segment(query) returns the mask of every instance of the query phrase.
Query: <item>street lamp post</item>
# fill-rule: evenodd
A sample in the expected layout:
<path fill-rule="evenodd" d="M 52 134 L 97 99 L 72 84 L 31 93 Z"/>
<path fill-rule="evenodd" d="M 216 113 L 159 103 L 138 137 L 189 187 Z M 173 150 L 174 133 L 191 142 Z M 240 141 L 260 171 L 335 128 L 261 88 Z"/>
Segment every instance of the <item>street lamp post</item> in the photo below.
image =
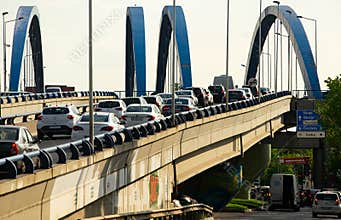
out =
<path fill-rule="evenodd" d="M 274 81 L 274 85 L 275 93 L 277 93 L 277 82 L 278 76 L 277 78 L 278 74 L 278 35 L 276 35 L 275 52 L 275 64 Z M 277 4 L 277 11 L 276 28 L 276 32 L 278 32 L 278 28 L 279 24 L 278 25 L 279 15 L 279 8 L 280 2 L 278 1 L 273 1 L 273 3 Z"/>
<path fill-rule="evenodd" d="M 93 112 L 94 114 L 93 103 L 93 48 L 92 29 L 92 0 L 89 0 L 89 94 L 89 140 L 92 147 L 94 146 L 94 119 Z"/>
<path fill-rule="evenodd" d="M 266 53 L 264 52 L 261 54 L 269 56 L 268 57 L 268 64 L 267 62 L 268 68 L 268 87 L 270 84 L 271 70 L 272 66 L 271 61 L 272 63 L 272 57 L 270 53 Z M 270 63 L 269 61 L 270 59 Z M 270 87 L 269 89 L 271 89 Z"/>
<path fill-rule="evenodd" d="M 226 86 L 227 84 L 226 93 L 226 106 L 228 106 L 229 98 L 229 6 L 230 2 L 231 1 L 227 0 L 227 20 L 226 39 Z"/>
<path fill-rule="evenodd" d="M 315 19 L 302 16 L 297 16 L 297 18 L 305 19 L 306 20 L 312 21 L 314 22 L 315 34 L 314 32 L 315 38 L 315 60 L 316 72 L 317 70 L 317 20 Z"/>
<path fill-rule="evenodd" d="M 291 91 L 292 93 L 292 83 L 291 62 L 291 50 L 290 39 L 291 31 L 289 26 L 288 35 L 288 91 Z M 289 10 L 286 10 L 287 13 L 291 15 L 293 13 Z"/>
<path fill-rule="evenodd" d="M 173 52 L 172 61 L 172 98 L 172 122 L 174 126 L 175 124 L 175 73 L 176 67 L 175 58 L 176 54 L 175 50 L 176 40 L 176 0 L 173 0 L 173 37 L 172 54 Z"/>
<path fill-rule="evenodd" d="M 262 0 L 260 0 L 259 5 L 260 3 L 259 14 L 259 46 L 258 44 L 259 48 L 258 47 L 259 51 L 259 63 L 258 68 L 259 66 L 258 76 L 258 80 L 257 84 L 258 88 L 258 98 L 260 103 L 261 94 L 260 89 L 260 83 L 261 79 L 259 78 L 261 78 L 260 74 L 261 70 L 261 55 L 262 51 L 261 46 L 262 38 L 261 40 L 262 36 L 262 27 L 261 29 L 262 23 L 261 25 L 262 19 L 261 21 L 262 13 Z"/>
<path fill-rule="evenodd" d="M 3 54 L 4 76 L 4 91 L 7 91 L 7 57 L 6 50 L 9 46 L 6 41 L 6 24 L 12 22 L 23 19 L 23 17 L 19 17 L 19 18 L 7 21 L 6 22 L 5 17 L 8 13 L 9 12 L 4 12 L 2 13 L 3 21 Z"/>

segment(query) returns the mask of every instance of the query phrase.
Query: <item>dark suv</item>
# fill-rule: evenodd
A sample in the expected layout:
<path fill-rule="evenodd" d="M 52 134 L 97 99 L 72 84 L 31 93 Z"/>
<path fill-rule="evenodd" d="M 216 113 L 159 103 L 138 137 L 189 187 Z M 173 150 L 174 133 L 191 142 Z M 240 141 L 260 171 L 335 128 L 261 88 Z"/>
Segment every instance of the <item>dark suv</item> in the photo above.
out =
<path fill-rule="evenodd" d="M 206 107 L 208 104 L 208 99 L 205 92 L 203 88 L 199 87 L 191 87 L 187 88 L 183 88 L 186 90 L 192 90 L 197 98 L 198 100 L 198 105 L 201 107 Z"/>
<path fill-rule="evenodd" d="M 222 103 L 226 98 L 226 93 L 225 88 L 221 85 L 213 85 L 208 87 L 209 90 L 212 94 L 213 95 L 214 103 Z"/>

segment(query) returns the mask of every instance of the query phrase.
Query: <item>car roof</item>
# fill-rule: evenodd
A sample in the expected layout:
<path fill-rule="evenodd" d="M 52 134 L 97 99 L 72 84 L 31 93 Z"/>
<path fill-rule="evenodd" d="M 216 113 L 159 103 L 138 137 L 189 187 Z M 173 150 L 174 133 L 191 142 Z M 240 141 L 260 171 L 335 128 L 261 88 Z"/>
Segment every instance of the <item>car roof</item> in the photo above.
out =
<path fill-rule="evenodd" d="M 102 100 L 98 101 L 98 103 L 105 102 L 110 102 L 108 101 L 117 102 L 122 102 L 122 100 L 120 99 L 113 99 L 111 100 Z"/>
<path fill-rule="evenodd" d="M 147 106 L 151 107 L 155 105 L 156 104 L 131 104 L 127 107 L 136 106 Z"/>
<path fill-rule="evenodd" d="M 27 128 L 25 126 L 21 126 L 7 125 L 0 125 L 0 128 L 16 128 L 18 129 L 23 128 Z"/>
<path fill-rule="evenodd" d="M 98 115 L 107 115 L 112 114 L 114 113 L 108 112 L 94 112 L 94 116 L 95 114 Z M 87 113 L 85 113 L 81 116 L 88 115 L 89 115 L 88 111 Z"/>

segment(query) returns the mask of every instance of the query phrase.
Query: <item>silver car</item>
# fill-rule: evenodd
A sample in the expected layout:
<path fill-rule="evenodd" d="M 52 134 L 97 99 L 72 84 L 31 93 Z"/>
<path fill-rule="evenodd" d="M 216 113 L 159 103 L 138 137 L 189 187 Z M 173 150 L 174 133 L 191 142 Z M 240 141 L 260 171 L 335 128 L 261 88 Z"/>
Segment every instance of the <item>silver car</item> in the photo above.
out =
<path fill-rule="evenodd" d="M 33 151 L 39 150 L 40 149 L 38 145 L 39 140 L 34 138 L 27 128 L 26 127 L 18 126 L 5 125 L 1 125 L 0 128 L 0 158 L 8 157 L 11 156 L 19 154 L 26 153 Z"/>
<path fill-rule="evenodd" d="M 125 102 L 122 100 L 119 99 L 115 100 L 108 100 L 100 101 L 95 109 L 96 112 L 110 112 L 115 114 L 115 116 L 119 118 L 119 120 L 124 113 L 125 113 L 126 109 L 127 108 Z"/>
<path fill-rule="evenodd" d="M 126 121 L 126 127 L 132 126 L 144 123 L 150 121 L 163 119 L 164 117 L 157 106 L 153 104 L 132 104 L 127 107 L 127 111 L 126 112 L 122 117 L 122 119 Z"/>
<path fill-rule="evenodd" d="M 337 215 L 340 219 L 341 217 L 341 203 L 340 205 L 341 194 L 338 192 L 329 191 L 325 191 L 323 192 L 319 192 L 315 195 L 313 204 L 312 209 L 312 216 L 316 218 L 318 214 L 335 215 Z"/>

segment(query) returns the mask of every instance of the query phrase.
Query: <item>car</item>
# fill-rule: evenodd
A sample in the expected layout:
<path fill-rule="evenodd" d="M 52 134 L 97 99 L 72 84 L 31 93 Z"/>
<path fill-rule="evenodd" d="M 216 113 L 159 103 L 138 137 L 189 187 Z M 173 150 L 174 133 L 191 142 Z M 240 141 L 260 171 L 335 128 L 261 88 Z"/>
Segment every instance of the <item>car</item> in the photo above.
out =
<path fill-rule="evenodd" d="M 102 134 L 108 132 L 119 130 L 124 128 L 124 126 L 122 122 L 113 114 L 115 113 L 107 112 L 95 112 L 94 115 L 94 135 L 97 135 Z M 78 140 L 84 138 L 89 137 L 89 122 L 90 118 L 89 113 L 84 113 L 73 127 L 73 129 L 71 139 L 74 140 Z"/>
<path fill-rule="evenodd" d="M 238 88 L 238 90 L 242 90 L 245 91 L 246 95 L 246 99 L 254 99 L 254 97 L 252 93 L 250 88 L 242 87 L 244 88 Z"/>
<path fill-rule="evenodd" d="M 197 109 L 197 107 L 194 102 L 193 99 L 186 97 L 180 97 L 176 99 L 175 100 L 175 113 L 177 113 Z M 165 104 L 163 107 L 162 111 L 163 115 L 168 116 L 172 114 L 171 107 L 172 109 L 172 99 L 167 99 Z"/>
<path fill-rule="evenodd" d="M 254 97 L 258 97 L 259 93 L 259 92 L 256 86 L 243 85 L 242 88 L 250 88 L 251 92 Z"/>
<path fill-rule="evenodd" d="M 206 95 L 206 97 L 208 101 L 208 105 L 213 105 L 214 103 L 213 96 L 209 90 L 208 89 L 204 89 L 204 91 Z"/>
<path fill-rule="evenodd" d="M 0 125 L 0 146 L 1 144 L 0 153 L 0 158 L 3 158 L 11 156 L 30 152 L 40 150 L 40 148 L 38 144 L 39 140 L 33 137 L 29 130 L 26 127 L 20 126 L 4 125 Z"/>
<path fill-rule="evenodd" d="M 325 191 L 321 192 L 317 192 L 314 197 L 314 200 L 312 208 L 312 217 L 316 218 L 319 214 L 332 215 L 337 215 L 339 219 L 340 217 L 341 219 L 341 202 L 340 204 L 341 195 L 339 192 L 333 191 Z"/>
<path fill-rule="evenodd" d="M 125 102 L 126 106 L 129 106 L 131 104 L 148 104 L 146 100 L 142 97 L 127 97 L 120 99 Z"/>
<path fill-rule="evenodd" d="M 263 95 L 271 93 L 270 89 L 266 87 L 261 87 L 260 90 L 261 94 Z"/>
<path fill-rule="evenodd" d="M 155 104 L 160 110 L 162 109 L 163 99 L 162 100 L 161 96 L 157 95 L 154 95 L 150 96 L 143 96 L 143 97 L 147 102 L 149 104 Z"/>
<path fill-rule="evenodd" d="M 171 99 L 172 97 L 172 93 L 158 93 L 157 95 L 161 97 L 163 100 L 163 101 L 167 99 Z M 175 98 L 177 98 L 178 97 L 176 93 L 175 94 Z"/>
<path fill-rule="evenodd" d="M 62 89 L 59 87 L 46 87 L 45 92 L 47 93 L 62 92 Z"/>
<path fill-rule="evenodd" d="M 197 105 L 201 107 L 206 107 L 208 104 L 208 99 L 205 92 L 203 88 L 199 87 L 187 87 L 189 88 L 185 88 L 185 90 L 191 90 L 193 91 L 195 96 L 198 100 Z"/>
<path fill-rule="evenodd" d="M 42 139 L 46 135 L 51 138 L 55 135 L 71 135 L 73 126 L 74 126 L 80 117 L 80 114 L 77 108 L 73 105 L 65 105 L 63 106 L 55 106 L 45 107 L 42 112 L 38 117 L 37 129 L 37 133 L 38 139 Z"/>
<path fill-rule="evenodd" d="M 178 98 L 183 97 L 185 97 L 193 99 L 193 100 L 196 106 L 197 104 L 198 106 L 198 100 L 193 91 L 191 90 L 179 90 L 175 92 L 177 94 Z"/>
<path fill-rule="evenodd" d="M 116 100 L 107 100 L 99 101 L 96 108 L 95 109 L 96 112 L 109 112 L 114 113 L 120 120 L 121 116 L 125 113 L 127 107 L 124 101 L 119 99 L 114 99 Z"/>
<path fill-rule="evenodd" d="M 163 119 L 164 117 L 161 113 L 159 108 L 154 104 L 132 104 L 127 107 L 127 111 L 126 112 L 122 117 L 122 119 L 126 121 L 126 127 L 132 126 L 144 123 L 150 121 Z"/>
<path fill-rule="evenodd" d="M 227 91 L 229 92 L 229 95 L 228 96 L 229 102 L 233 102 L 237 101 L 246 100 L 246 95 L 245 91 L 237 89 L 231 89 Z"/>
<path fill-rule="evenodd" d="M 225 102 L 226 98 L 226 92 L 224 86 L 220 85 L 212 85 L 208 87 L 209 91 L 212 93 L 213 97 L 214 103 L 220 103 Z"/>

